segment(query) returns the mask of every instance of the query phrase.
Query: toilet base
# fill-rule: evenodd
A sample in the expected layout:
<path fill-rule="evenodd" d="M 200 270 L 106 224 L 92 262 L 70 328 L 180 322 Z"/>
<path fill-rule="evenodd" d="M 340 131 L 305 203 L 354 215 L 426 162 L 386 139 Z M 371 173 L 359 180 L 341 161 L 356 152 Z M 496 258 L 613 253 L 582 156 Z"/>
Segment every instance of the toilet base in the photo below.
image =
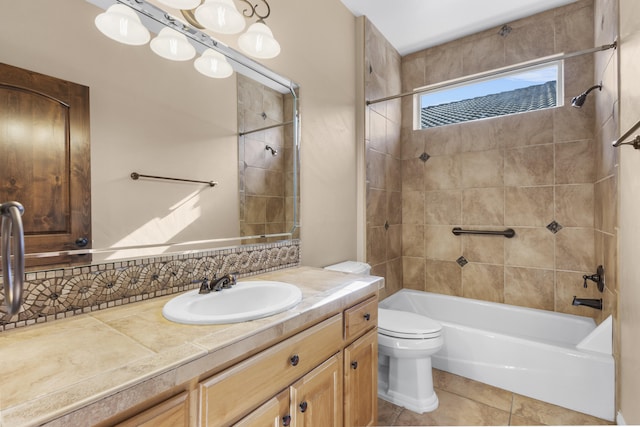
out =
<path fill-rule="evenodd" d="M 417 413 L 431 412 L 438 408 L 439 401 L 433 387 L 433 382 L 430 357 L 415 359 L 400 359 L 379 354 L 378 391 L 378 396 L 382 399 Z"/>
<path fill-rule="evenodd" d="M 433 411 L 437 409 L 439 405 L 439 401 L 435 391 L 432 393 L 431 397 L 418 400 L 408 396 L 391 391 L 385 391 L 378 388 L 378 397 L 384 400 L 407 409 L 420 414 Z"/>

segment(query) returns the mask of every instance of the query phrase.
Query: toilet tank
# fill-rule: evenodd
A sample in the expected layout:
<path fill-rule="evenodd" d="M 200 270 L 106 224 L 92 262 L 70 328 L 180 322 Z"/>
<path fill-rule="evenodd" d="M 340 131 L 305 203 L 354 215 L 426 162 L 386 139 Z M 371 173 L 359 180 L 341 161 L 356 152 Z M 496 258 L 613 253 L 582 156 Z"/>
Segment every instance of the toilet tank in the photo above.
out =
<path fill-rule="evenodd" d="M 346 261 L 324 267 L 329 270 L 355 274 L 370 275 L 371 270 L 371 266 L 367 263 L 354 261 Z"/>

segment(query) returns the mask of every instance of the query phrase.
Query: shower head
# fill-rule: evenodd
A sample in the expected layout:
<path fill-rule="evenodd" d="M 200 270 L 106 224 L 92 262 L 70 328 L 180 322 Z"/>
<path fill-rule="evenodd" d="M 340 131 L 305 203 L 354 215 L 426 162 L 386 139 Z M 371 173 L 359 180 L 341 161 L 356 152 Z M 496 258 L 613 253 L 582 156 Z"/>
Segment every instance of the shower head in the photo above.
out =
<path fill-rule="evenodd" d="M 573 98 L 571 102 L 571 105 L 576 108 L 581 108 L 583 105 L 585 101 L 588 94 L 593 90 L 597 88 L 597 89 L 601 90 L 602 88 L 602 84 L 598 84 L 593 86 L 581 94 Z"/>

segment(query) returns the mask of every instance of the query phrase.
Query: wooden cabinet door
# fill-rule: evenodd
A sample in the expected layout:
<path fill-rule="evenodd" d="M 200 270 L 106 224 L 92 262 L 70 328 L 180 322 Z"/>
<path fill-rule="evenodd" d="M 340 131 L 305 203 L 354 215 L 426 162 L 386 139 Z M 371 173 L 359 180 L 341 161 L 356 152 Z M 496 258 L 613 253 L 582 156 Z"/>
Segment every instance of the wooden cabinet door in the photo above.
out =
<path fill-rule="evenodd" d="M 311 371 L 341 349 L 342 319 L 341 315 L 336 315 L 217 374 L 199 383 L 200 405 L 200 425 L 207 426 L 229 425 L 241 419 L 261 404 Z"/>
<path fill-rule="evenodd" d="M 75 250 L 91 246 L 91 200 L 89 102 L 89 88 L 81 85 L 0 63 L 0 202 L 19 201 L 24 207 L 23 221 L 25 233 L 25 248 L 27 253 Z M 88 255 L 71 257 L 33 258 L 26 260 L 26 266 L 60 264 L 91 261 Z M 82 239 L 86 239 L 86 246 L 77 246 Z"/>
<path fill-rule="evenodd" d="M 292 425 L 299 427 L 342 427 L 343 400 L 342 387 L 342 353 L 338 353 L 316 368 L 291 386 L 291 407 Z"/>
<path fill-rule="evenodd" d="M 290 404 L 289 389 L 287 388 L 273 398 L 268 401 L 239 422 L 233 425 L 236 427 L 278 427 L 291 425 L 291 417 L 289 413 Z"/>
<path fill-rule="evenodd" d="M 344 420 L 346 426 L 372 426 L 377 424 L 377 372 L 378 368 L 377 345 L 377 328 L 375 328 L 345 348 L 344 365 Z"/>

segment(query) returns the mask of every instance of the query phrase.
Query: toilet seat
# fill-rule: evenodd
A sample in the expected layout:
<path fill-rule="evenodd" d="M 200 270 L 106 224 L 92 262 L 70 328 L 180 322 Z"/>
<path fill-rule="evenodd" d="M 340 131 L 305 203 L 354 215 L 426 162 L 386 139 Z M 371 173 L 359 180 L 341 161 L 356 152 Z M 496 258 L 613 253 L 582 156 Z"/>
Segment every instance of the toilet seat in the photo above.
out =
<path fill-rule="evenodd" d="M 378 332 L 383 335 L 396 338 L 420 340 L 436 338 L 441 336 L 442 328 L 441 324 L 427 317 L 411 312 L 378 308 Z"/>

